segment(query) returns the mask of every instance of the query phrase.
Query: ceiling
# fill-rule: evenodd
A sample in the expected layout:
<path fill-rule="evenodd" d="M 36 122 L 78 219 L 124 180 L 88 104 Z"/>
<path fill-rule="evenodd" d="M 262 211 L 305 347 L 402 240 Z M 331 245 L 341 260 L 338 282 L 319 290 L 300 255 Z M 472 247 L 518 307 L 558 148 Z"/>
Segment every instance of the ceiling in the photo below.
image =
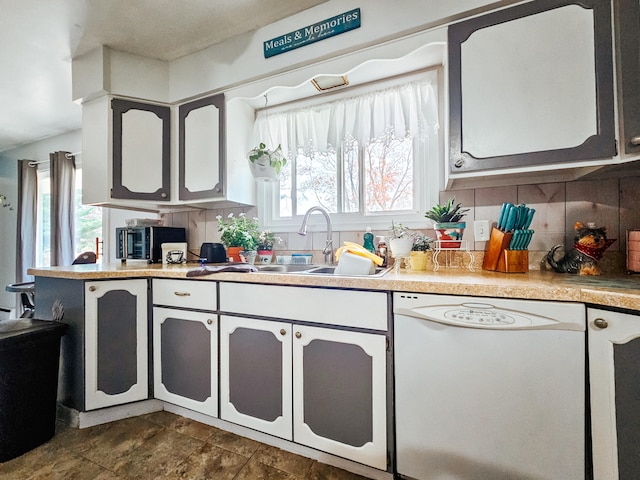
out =
<path fill-rule="evenodd" d="M 0 79 L 0 152 L 81 127 L 81 107 L 71 101 L 71 59 L 100 45 L 142 56 L 170 61 L 237 35 L 249 32 L 319 4 L 328 0 L 57 0 L 2 0 L 2 14 L 0 18 L 0 64 L 2 68 Z"/>

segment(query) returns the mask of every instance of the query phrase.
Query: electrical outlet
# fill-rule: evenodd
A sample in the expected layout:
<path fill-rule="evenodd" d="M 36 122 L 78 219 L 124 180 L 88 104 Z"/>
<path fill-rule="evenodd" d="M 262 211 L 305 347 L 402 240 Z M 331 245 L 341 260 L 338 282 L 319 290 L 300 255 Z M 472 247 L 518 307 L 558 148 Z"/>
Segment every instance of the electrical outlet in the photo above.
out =
<path fill-rule="evenodd" d="M 474 222 L 474 235 L 475 241 L 488 241 L 490 237 L 490 226 L 488 220 L 479 220 Z"/>

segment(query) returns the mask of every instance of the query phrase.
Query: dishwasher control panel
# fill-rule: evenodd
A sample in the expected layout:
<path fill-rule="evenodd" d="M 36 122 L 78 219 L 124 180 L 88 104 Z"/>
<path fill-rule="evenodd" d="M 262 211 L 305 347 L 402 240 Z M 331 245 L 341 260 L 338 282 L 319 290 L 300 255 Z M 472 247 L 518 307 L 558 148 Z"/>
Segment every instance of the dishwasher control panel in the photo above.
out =
<path fill-rule="evenodd" d="M 479 297 L 417 293 L 393 292 L 393 306 L 394 318 L 405 316 L 424 319 L 443 324 L 470 328 L 516 330 L 552 329 L 576 331 L 585 331 L 586 313 L 584 304 L 576 303 L 488 297 Z"/>
<path fill-rule="evenodd" d="M 514 317 L 502 312 L 477 310 L 466 308 L 455 308 L 444 312 L 445 318 L 455 321 L 481 325 L 513 325 L 516 321 Z"/>

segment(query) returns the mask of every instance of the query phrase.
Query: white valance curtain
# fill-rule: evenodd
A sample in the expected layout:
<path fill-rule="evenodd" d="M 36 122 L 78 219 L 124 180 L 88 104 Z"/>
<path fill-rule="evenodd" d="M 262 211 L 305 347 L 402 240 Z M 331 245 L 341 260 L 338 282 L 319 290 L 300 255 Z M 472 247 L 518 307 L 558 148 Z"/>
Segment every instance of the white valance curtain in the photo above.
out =
<path fill-rule="evenodd" d="M 312 151 L 332 151 L 345 139 L 355 139 L 361 145 L 366 145 L 372 140 L 390 132 L 400 139 L 409 136 L 416 138 L 426 137 L 426 128 L 439 129 L 437 99 L 434 92 L 435 74 L 430 79 L 417 81 L 373 92 L 316 105 L 279 112 L 273 112 L 267 109 L 258 112 L 254 126 L 254 144 L 265 143 L 269 149 L 281 144 L 285 157 L 290 158 L 289 150 L 301 148 Z"/>

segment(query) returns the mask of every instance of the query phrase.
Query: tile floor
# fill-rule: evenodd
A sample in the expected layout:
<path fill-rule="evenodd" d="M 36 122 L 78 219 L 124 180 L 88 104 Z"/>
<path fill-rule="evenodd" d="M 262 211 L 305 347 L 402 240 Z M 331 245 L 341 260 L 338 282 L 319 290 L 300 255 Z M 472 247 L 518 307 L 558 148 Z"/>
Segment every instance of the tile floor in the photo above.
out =
<path fill-rule="evenodd" d="M 363 480 L 364 477 L 330 466 L 167 412 L 162 411 L 80 430 L 62 427 L 52 440 L 13 460 L 0 464 L 0 480 L 108 480 L 125 479 L 202 480 L 206 479 L 225 480 Z"/>

